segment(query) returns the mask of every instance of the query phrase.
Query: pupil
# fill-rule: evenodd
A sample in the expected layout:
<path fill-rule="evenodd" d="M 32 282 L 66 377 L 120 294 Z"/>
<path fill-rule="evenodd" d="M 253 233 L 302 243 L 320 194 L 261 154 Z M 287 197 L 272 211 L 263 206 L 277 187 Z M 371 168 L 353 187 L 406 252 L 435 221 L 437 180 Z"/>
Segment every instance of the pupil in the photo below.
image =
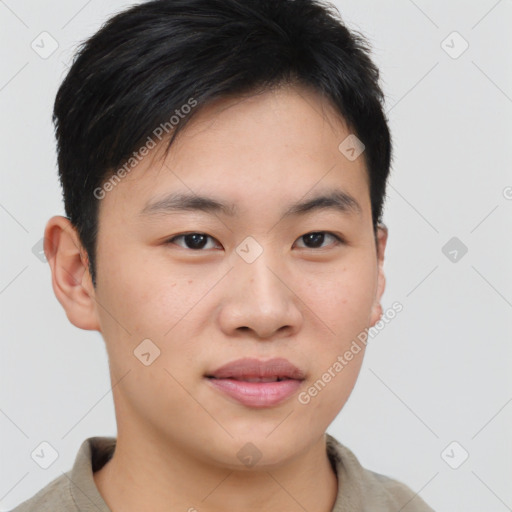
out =
<path fill-rule="evenodd" d="M 203 248 L 206 242 L 206 236 L 201 234 L 188 234 L 190 235 L 185 235 L 185 239 L 187 244 L 190 248 Z"/>
<path fill-rule="evenodd" d="M 321 246 L 324 240 L 325 233 L 311 233 L 309 234 L 304 236 L 306 245 L 308 244 L 308 239 L 311 243 L 315 247 Z"/>

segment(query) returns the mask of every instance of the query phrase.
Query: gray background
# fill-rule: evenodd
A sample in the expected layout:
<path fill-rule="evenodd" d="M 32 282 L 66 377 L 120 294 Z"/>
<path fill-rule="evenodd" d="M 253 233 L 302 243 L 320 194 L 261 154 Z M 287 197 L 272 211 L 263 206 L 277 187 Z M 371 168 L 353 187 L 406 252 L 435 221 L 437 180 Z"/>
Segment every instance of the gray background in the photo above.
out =
<path fill-rule="evenodd" d="M 405 309 L 371 341 L 356 389 L 329 432 L 352 449 L 366 467 L 405 481 L 438 511 L 512 511 L 512 378 L 511 374 L 512 252 L 512 143 L 511 0 L 454 1 L 400 0 L 393 2 L 349 0 L 335 2 L 348 25 L 366 34 L 372 43 L 376 62 L 380 66 L 394 142 L 395 156 L 384 220 L 391 231 L 386 259 L 387 287 L 383 302 L 385 309 L 398 300 Z M 80 444 L 87 436 L 116 434 L 106 354 L 100 333 L 77 330 L 68 321 L 51 288 L 49 267 L 34 255 L 31 248 L 40 241 L 47 218 L 63 212 L 56 170 L 51 111 L 54 95 L 78 42 L 92 34 L 108 16 L 131 3 L 112 0 L 71 0 L 51 2 L 0 0 L 0 50 L 1 160 L 0 217 L 3 249 L 0 270 L 0 303 L 2 322 L 0 409 L 1 453 L 0 510 L 9 510 L 70 468 Z M 58 451 L 58 459 L 46 470 L 35 463 L 30 454 L 45 440 Z M 452 237 L 458 237 L 458 261 L 441 250 Z M 52 49 L 53 39 L 59 46 L 50 57 L 41 58 Z M 460 244 L 466 245 L 468 253 L 461 257 Z M 466 450 L 470 457 L 456 469 L 461 462 Z"/>

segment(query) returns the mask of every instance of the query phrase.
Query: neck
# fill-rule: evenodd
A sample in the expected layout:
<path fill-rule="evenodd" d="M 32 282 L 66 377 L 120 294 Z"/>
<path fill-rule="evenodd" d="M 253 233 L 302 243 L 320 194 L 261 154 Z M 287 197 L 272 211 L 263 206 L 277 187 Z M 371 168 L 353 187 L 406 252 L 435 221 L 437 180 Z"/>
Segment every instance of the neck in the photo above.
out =
<path fill-rule="evenodd" d="M 196 458 L 167 440 L 162 444 L 150 436 L 138 434 L 133 437 L 119 430 L 115 451 L 112 459 L 93 475 L 98 490 L 112 511 L 133 512 L 143 510 L 153 510 L 157 512 L 225 512 L 227 502 L 230 509 L 273 512 L 314 510 L 320 512 L 331 512 L 337 495 L 338 487 L 337 479 L 327 455 L 324 434 L 303 452 L 280 466 L 234 470 L 217 466 Z"/>

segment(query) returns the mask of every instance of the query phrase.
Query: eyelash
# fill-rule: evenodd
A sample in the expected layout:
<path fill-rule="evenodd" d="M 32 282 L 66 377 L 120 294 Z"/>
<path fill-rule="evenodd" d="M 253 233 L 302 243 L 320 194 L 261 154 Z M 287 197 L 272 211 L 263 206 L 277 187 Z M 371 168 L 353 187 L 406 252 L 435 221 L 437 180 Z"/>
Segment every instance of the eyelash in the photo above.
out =
<path fill-rule="evenodd" d="M 326 234 L 334 238 L 336 242 L 335 241 L 334 247 L 346 243 L 340 236 L 328 231 L 312 231 L 300 236 L 297 240 L 301 239 L 309 235 L 316 234 Z M 191 235 L 202 235 L 207 237 L 210 239 L 215 240 L 215 238 L 205 233 L 199 232 L 190 232 L 177 235 L 165 241 L 166 244 L 171 244 L 178 245 L 173 242 L 176 240 Z M 201 249 L 195 249 L 179 246 L 186 250 L 197 252 L 203 252 L 207 249 L 199 248 Z M 324 249 L 330 246 L 324 246 L 316 248 L 305 247 L 302 249 L 319 250 Z"/>

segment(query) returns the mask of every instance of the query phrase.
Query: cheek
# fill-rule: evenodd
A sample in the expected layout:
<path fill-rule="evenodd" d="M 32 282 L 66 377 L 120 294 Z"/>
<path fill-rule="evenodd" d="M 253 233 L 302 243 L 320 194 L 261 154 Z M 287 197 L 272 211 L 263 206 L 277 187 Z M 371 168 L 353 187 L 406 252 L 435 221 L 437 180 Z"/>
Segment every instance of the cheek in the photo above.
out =
<path fill-rule="evenodd" d="M 318 410 L 309 421 L 314 422 L 314 416 L 318 414 L 318 420 L 325 426 L 331 422 L 346 402 L 356 382 L 363 360 L 365 345 L 358 340 L 358 336 L 369 327 L 372 307 L 374 301 L 377 271 L 377 261 L 363 255 L 357 255 L 352 261 L 347 261 L 335 271 L 303 280 L 302 294 L 308 307 L 315 313 L 314 317 L 318 327 L 314 335 L 315 350 L 310 350 L 311 355 L 312 373 L 311 385 L 304 398 L 310 402 L 307 406 Z"/>
<path fill-rule="evenodd" d="M 99 288 L 98 301 L 104 303 L 109 313 L 99 311 L 107 322 L 124 319 L 130 326 L 130 332 L 133 330 L 144 336 L 155 335 L 162 336 L 181 317 L 186 313 L 188 302 L 194 299 L 190 295 L 192 279 L 188 278 L 183 273 L 164 266 L 157 261 L 151 261 L 145 251 L 131 252 L 127 251 L 122 258 L 114 257 L 109 259 L 105 257 L 98 278 Z M 112 249 L 109 254 L 121 254 Z"/>
<path fill-rule="evenodd" d="M 98 308 L 103 335 L 106 341 L 111 363 L 117 376 L 122 376 L 129 368 L 136 372 L 145 371 L 143 367 L 133 354 L 144 340 L 149 339 L 160 353 L 148 369 L 157 369 L 161 365 L 174 372 L 197 365 L 197 338 L 211 318 L 203 309 L 206 303 L 203 299 L 219 280 L 226 270 L 220 269 L 216 272 L 199 272 L 197 267 L 191 266 L 187 269 L 172 268 L 169 264 L 162 264 L 157 259 L 150 264 L 142 251 L 140 256 L 127 258 L 117 264 L 111 259 L 108 265 L 104 265 L 102 274 L 97 281 L 102 284 L 99 288 L 98 301 L 103 307 Z"/>
<path fill-rule="evenodd" d="M 154 265 L 147 265 L 143 257 L 138 259 L 131 257 L 117 264 L 112 260 L 103 267 L 102 274 L 97 281 L 101 284 L 97 298 L 99 305 L 98 312 L 101 318 L 102 334 L 106 342 L 113 382 L 120 382 L 116 388 L 117 398 L 125 407 L 138 409 L 138 413 L 158 424 L 158 411 L 176 410 L 190 399 L 178 383 L 184 380 L 178 370 L 192 368 L 194 361 L 193 344 L 185 343 L 180 333 L 187 332 L 187 314 L 205 293 L 208 282 L 197 286 L 197 280 L 191 280 L 189 276 L 159 268 Z"/>
<path fill-rule="evenodd" d="M 337 340 L 344 339 L 368 327 L 376 289 L 377 266 L 373 259 L 362 256 L 352 258 L 337 269 L 315 274 L 299 281 L 301 285 L 298 295 L 315 314 L 318 320 L 331 330 Z"/>
<path fill-rule="evenodd" d="M 352 354 L 350 362 L 343 358 L 349 346 L 337 349 L 333 347 L 324 351 L 324 356 L 321 361 L 317 361 L 308 385 L 298 397 L 298 412 L 301 412 L 301 428 L 312 431 L 325 431 L 342 409 L 347 401 L 356 383 L 363 359 L 364 351 L 364 345 L 356 355 Z"/>

